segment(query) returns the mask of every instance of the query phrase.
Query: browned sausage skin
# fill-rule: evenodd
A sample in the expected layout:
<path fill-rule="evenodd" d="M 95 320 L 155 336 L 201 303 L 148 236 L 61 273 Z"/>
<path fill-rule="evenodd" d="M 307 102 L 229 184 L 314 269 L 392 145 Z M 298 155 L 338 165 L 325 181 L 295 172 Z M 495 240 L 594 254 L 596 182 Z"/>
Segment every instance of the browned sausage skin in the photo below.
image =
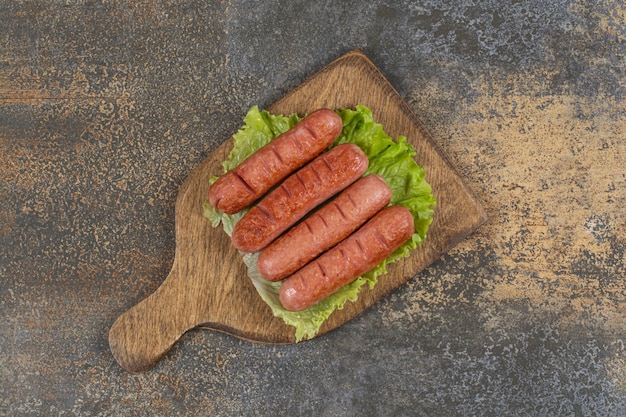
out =
<path fill-rule="evenodd" d="M 314 305 L 363 274 L 369 271 L 385 259 L 394 251 L 411 238 L 414 231 L 414 220 L 410 211 L 402 206 L 392 206 L 382 210 L 357 231 L 336 246 L 329 250 L 283 281 L 279 294 L 280 300 L 284 308 L 291 311 L 301 311 Z"/>
<path fill-rule="evenodd" d="M 390 202 L 392 192 L 384 179 L 378 175 L 372 174 L 361 178 L 343 191 L 334 199 L 319 209 L 284 235 L 274 241 L 261 252 L 257 262 L 257 267 L 262 277 L 271 281 L 278 281 L 290 275 L 305 265 L 310 261 L 348 236 Z"/>
<path fill-rule="evenodd" d="M 328 109 L 320 109 L 307 116 L 291 129 L 282 134 L 250 156 L 235 168 L 218 178 L 216 182 L 209 187 L 208 198 L 211 205 L 224 213 L 233 214 L 248 206 L 258 199 L 279 182 L 324 151 L 338 137 L 342 130 L 342 120 L 336 113 Z"/>
<path fill-rule="evenodd" d="M 236 225 L 232 233 L 232 242 L 237 249 L 247 252 L 255 252 L 261 250 L 318 205 L 342 190 L 355 181 L 366 171 L 369 161 L 367 157 L 357 145 L 349 143 L 337 146 L 319 156 L 311 162 L 290 176 L 247 212 Z"/>

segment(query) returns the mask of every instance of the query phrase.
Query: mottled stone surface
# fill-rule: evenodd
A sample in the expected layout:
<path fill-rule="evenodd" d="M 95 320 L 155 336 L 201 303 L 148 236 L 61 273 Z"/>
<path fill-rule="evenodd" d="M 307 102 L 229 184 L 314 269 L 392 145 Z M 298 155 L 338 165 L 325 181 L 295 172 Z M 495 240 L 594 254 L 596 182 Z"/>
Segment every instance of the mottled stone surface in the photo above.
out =
<path fill-rule="evenodd" d="M 626 211 L 626 6 L 623 1 L 450 1 L 320 2 L 298 1 L 147 2 L 5 1 L 0 1 L 0 376 L 0 415 L 208 415 L 430 416 L 480 415 L 617 416 L 626 414 Z M 389 79 L 462 174 L 491 216 L 487 224 L 416 278 L 357 319 L 319 339 L 291 346 L 263 346 L 205 330 L 191 331 L 155 368 L 144 374 L 128 374 L 115 363 L 107 347 L 106 332 L 116 317 L 157 288 L 169 271 L 174 254 L 173 215 L 176 190 L 193 168 L 237 128 L 249 105 L 269 105 L 333 59 L 354 48 L 361 48 Z"/>

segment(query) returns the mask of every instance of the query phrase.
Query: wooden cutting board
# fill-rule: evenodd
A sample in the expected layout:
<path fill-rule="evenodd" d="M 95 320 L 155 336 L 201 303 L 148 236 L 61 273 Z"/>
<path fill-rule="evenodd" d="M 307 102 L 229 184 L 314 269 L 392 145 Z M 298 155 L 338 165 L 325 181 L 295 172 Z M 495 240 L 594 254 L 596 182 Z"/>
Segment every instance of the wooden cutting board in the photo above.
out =
<path fill-rule="evenodd" d="M 109 331 L 109 344 L 115 358 L 123 368 L 133 372 L 145 371 L 154 365 L 187 330 L 198 327 L 224 332 L 243 339 L 262 343 L 285 344 L 295 342 L 295 329 L 272 315 L 269 307 L 262 301 L 246 274 L 246 267 L 221 227 L 213 228 L 203 216 L 202 205 L 207 196 L 209 176 L 223 174 L 222 165 L 234 143 L 230 137 L 197 167 L 181 186 L 177 199 L 175 216 L 176 250 L 172 270 L 161 286 L 152 294 L 118 318 Z M 333 313 L 320 330 L 318 337 L 346 323 L 416 275 L 487 220 L 485 212 L 433 140 L 426 128 L 415 117 L 408 106 L 370 60 L 360 50 L 354 50 L 335 60 L 267 109 L 272 113 L 307 113 L 319 108 L 354 108 L 358 103 L 370 107 L 376 121 L 382 124 L 389 136 L 405 135 L 417 152 L 416 161 L 425 168 L 427 181 L 431 184 L 437 203 L 434 220 L 430 227 L 426 242 L 410 256 L 388 267 L 388 274 L 381 276 L 373 291 L 364 285 L 358 300 Z"/>

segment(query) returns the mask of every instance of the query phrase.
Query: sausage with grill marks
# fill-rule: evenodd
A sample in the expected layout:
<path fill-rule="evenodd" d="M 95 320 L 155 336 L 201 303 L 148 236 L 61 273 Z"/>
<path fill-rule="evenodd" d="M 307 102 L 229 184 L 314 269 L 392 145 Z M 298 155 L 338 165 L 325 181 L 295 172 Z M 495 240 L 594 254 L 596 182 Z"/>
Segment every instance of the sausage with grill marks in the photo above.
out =
<path fill-rule="evenodd" d="M 390 202 L 392 192 L 384 179 L 378 175 L 372 174 L 360 179 L 340 193 L 336 198 L 317 210 L 303 221 L 270 244 L 261 252 L 257 262 L 257 267 L 262 277 L 271 281 L 278 281 L 290 275 L 305 265 L 316 257 L 348 236 Z"/>
<path fill-rule="evenodd" d="M 245 252 L 255 252 L 261 250 L 313 209 L 348 186 L 359 178 L 366 170 L 369 164 L 369 160 L 362 150 L 356 144 L 349 143 L 339 145 L 324 153 L 290 176 L 248 211 L 238 222 L 232 232 L 232 243 L 238 249 Z"/>
<path fill-rule="evenodd" d="M 292 128 L 276 138 L 253 154 L 236 167 L 218 178 L 216 182 L 210 186 L 208 193 L 208 199 L 211 205 L 224 213 L 231 214 L 238 212 L 260 198 L 275 185 L 310 161 L 330 146 L 342 131 L 342 120 L 336 113 L 328 109 L 320 109 L 307 116 Z"/>
<path fill-rule="evenodd" d="M 411 238 L 414 231 L 414 220 L 412 214 L 405 206 L 392 206 L 382 210 L 363 226 L 343 241 L 323 254 L 283 281 L 279 293 L 280 300 L 284 308 L 291 311 L 301 311 L 314 305 L 366 272 L 370 271 Z"/>

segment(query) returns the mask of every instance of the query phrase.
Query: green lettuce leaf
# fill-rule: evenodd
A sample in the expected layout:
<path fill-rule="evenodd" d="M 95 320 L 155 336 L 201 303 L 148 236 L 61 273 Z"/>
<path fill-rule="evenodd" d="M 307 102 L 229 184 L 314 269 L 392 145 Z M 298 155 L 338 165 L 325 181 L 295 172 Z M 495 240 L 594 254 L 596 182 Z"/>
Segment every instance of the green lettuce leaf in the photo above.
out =
<path fill-rule="evenodd" d="M 342 309 L 346 302 L 356 300 L 362 286 L 366 284 L 373 289 L 379 276 L 385 273 L 387 265 L 409 255 L 410 251 L 421 245 L 426 238 L 428 227 L 432 222 L 433 208 L 436 204 L 431 188 L 425 178 L 425 170 L 413 160 L 416 153 L 404 136 L 399 136 L 395 142 L 373 118 L 371 110 L 364 106 L 356 106 L 355 110 L 349 109 L 336 110 L 343 120 L 343 131 L 330 147 L 349 142 L 358 145 L 369 158 L 369 166 L 365 175 L 376 173 L 385 179 L 392 190 L 391 205 L 401 205 L 407 207 L 414 216 L 415 230 L 412 238 L 375 268 L 307 310 L 296 312 L 285 310 L 278 299 L 281 282 L 271 282 L 263 279 L 256 268 L 259 253 L 242 253 L 243 259 L 248 268 L 248 275 L 261 297 L 271 308 L 274 315 L 283 319 L 285 323 L 295 327 L 297 341 L 309 339 L 315 336 L 326 319 L 337 309 Z M 244 119 L 244 125 L 234 136 L 234 146 L 223 166 L 225 172 L 235 167 L 253 153 L 282 133 L 288 130 L 302 119 L 296 115 L 272 115 L 253 106 Z M 221 222 L 226 233 L 230 236 L 235 225 L 247 209 L 233 215 L 228 215 L 217 210 L 206 201 L 203 206 L 204 214 L 216 228 Z M 215 181 L 216 177 L 209 180 Z"/>

